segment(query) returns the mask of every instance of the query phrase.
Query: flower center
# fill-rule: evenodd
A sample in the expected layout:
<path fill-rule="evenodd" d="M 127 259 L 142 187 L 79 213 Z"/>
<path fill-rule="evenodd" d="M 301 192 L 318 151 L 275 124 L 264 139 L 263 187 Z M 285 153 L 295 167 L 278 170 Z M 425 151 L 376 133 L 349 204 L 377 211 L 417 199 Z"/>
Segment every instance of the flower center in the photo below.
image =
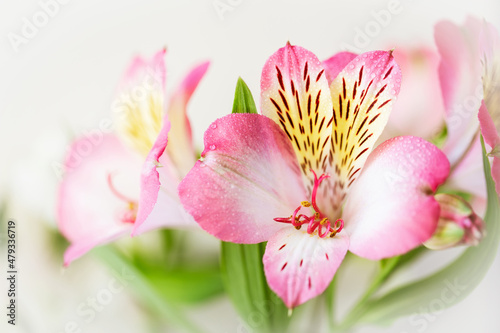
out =
<path fill-rule="evenodd" d="M 328 217 L 323 214 L 317 205 L 316 200 L 317 191 L 320 184 L 323 180 L 330 176 L 326 174 L 323 174 L 318 178 L 315 172 L 311 170 L 314 176 L 314 184 L 311 196 L 311 202 L 307 201 L 304 201 L 296 208 L 291 216 L 287 218 L 275 218 L 274 221 L 282 223 L 291 223 L 298 231 L 303 225 L 307 224 L 307 231 L 310 235 L 317 231 L 317 233 L 320 238 L 333 237 L 342 230 L 344 226 L 344 222 L 342 219 L 338 219 L 332 224 L 328 218 Z M 314 211 L 312 215 L 302 214 L 300 212 L 302 208 L 310 208 Z"/>
<path fill-rule="evenodd" d="M 121 212 L 119 218 L 121 222 L 126 223 L 135 223 L 138 208 L 138 204 L 136 200 L 133 200 L 121 193 L 117 190 L 113 183 L 112 175 L 110 172 L 107 177 L 108 186 L 113 194 L 119 199 L 127 203 L 127 208 Z"/>

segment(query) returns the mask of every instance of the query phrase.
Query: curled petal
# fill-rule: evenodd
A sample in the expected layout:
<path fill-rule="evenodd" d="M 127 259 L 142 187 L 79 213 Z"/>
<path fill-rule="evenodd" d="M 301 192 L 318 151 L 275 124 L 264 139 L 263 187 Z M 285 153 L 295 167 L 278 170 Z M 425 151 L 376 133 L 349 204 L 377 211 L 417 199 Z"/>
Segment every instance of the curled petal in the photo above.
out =
<path fill-rule="evenodd" d="M 141 185 L 139 207 L 137 217 L 132 234 L 134 236 L 150 230 L 162 227 L 179 227 L 195 225 L 191 216 L 185 212 L 180 202 L 177 192 L 177 187 L 180 181 L 175 167 L 168 155 L 166 149 L 170 127 L 170 122 L 165 120 L 164 125 L 143 166 L 141 174 Z"/>
<path fill-rule="evenodd" d="M 139 177 L 141 161 L 139 157 L 126 148 L 115 136 L 106 135 L 102 137 L 85 137 L 75 141 L 72 146 L 65 162 L 65 175 L 59 188 L 58 201 L 58 221 L 59 227 L 64 236 L 70 241 L 71 245 L 66 252 L 64 261 L 66 265 L 96 246 L 107 243 L 130 231 L 135 213 L 134 208 L 137 204 L 135 195 L 139 190 Z"/>
<path fill-rule="evenodd" d="M 481 24 L 478 20 L 468 18 L 464 26 L 459 26 L 451 22 L 445 21 L 438 23 L 435 28 L 435 40 L 441 59 L 439 67 L 439 74 L 446 114 L 446 121 L 448 133 L 447 140 L 443 149 L 453 166 L 459 160 L 470 143 L 478 128 L 477 114 L 481 103 L 483 92 L 481 78 L 481 68 L 479 48 L 479 35 Z"/>
<path fill-rule="evenodd" d="M 272 219 L 279 217 L 288 216 L 298 204 L 306 198 L 297 161 L 289 140 L 280 128 L 269 118 L 255 114 L 231 114 L 215 121 L 205 133 L 205 148 L 202 154 L 202 158 L 187 175 L 179 185 L 180 199 L 185 208 L 194 218 L 203 229 L 222 240 L 238 243 L 256 243 L 268 240 L 270 236 L 284 226 Z"/>
<path fill-rule="evenodd" d="M 449 173 L 449 163 L 445 155 L 435 146 L 418 137 L 397 137 L 383 143 L 375 149 L 370 156 L 358 181 L 352 188 L 345 206 L 343 217 L 346 226 L 345 230 L 350 234 L 350 251 L 360 256 L 371 259 L 379 259 L 402 254 L 416 247 L 431 237 L 436 228 L 440 211 L 439 206 L 433 195 L 437 187 L 445 181 Z"/>
<path fill-rule="evenodd" d="M 296 230 L 291 227 L 285 227 L 272 236 L 267 245 L 263 260 L 266 277 L 270 287 L 284 302 L 288 308 L 293 308 L 322 293 L 328 286 L 332 280 L 334 275 L 344 258 L 349 246 L 349 237 L 344 233 L 340 233 L 333 237 L 321 238 L 309 235 L 305 230 Z"/>
<path fill-rule="evenodd" d="M 170 144 L 166 147 L 170 158 L 178 171 L 179 177 L 183 177 L 191 169 L 195 162 L 196 153 L 192 143 L 192 137 L 190 124 L 187 115 L 187 105 L 193 93 L 208 69 L 210 62 L 205 62 L 192 69 L 184 79 L 171 99 L 167 113 L 168 119 L 172 125 L 169 134 L 169 140 Z"/>
<path fill-rule="evenodd" d="M 484 100 L 487 110 L 490 115 L 498 137 L 500 134 L 500 37 L 498 32 L 491 23 L 484 22 L 481 32 L 480 39 L 480 43 L 482 56 L 483 72 L 483 78 Z"/>

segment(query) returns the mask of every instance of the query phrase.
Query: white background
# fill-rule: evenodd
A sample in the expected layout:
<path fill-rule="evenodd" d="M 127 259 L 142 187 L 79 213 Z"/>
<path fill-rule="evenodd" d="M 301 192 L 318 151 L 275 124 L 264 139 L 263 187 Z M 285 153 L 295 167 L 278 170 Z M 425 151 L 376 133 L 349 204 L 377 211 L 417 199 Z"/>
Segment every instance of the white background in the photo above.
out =
<path fill-rule="evenodd" d="M 31 21 L 43 9 L 38 1 L 1 2 L 0 11 L 0 198 L 8 198 L 14 209 L 10 214 L 19 221 L 24 269 L 20 283 L 25 310 L 21 319 L 27 332 L 54 332 L 63 328 L 65 322 L 71 319 L 79 303 L 108 282 L 109 278 L 100 266 L 86 258 L 62 274 L 58 262 L 44 251 L 44 243 L 36 236 L 41 228 L 40 223 L 54 223 L 54 201 L 57 178 L 52 167 L 53 163 L 61 160 L 70 137 L 97 128 L 100 120 L 111 116 L 110 107 L 116 85 L 131 57 L 137 54 L 151 55 L 162 47 L 167 46 L 167 89 L 173 87 L 190 67 L 204 60 L 213 61 L 209 71 L 192 100 L 190 111 L 196 142 L 201 149 L 202 133 L 214 119 L 230 112 L 235 83 L 239 75 L 248 83 L 258 102 L 260 72 L 267 57 L 288 41 L 303 46 L 316 53 L 321 60 L 327 58 L 348 44 L 354 46 L 357 32 L 374 21 L 373 12 L 387 9 L 390 0 L 344 1 L 269 1 L 231 0 L 143 1 L 123 0 L 119 1 L 73 0 L 59 7 L 59 11 L 16 51 L 8 37 L 10 33 L 21 35 L 25 18 Z M 388 48 L 433 42 L 433 25 L 440 20 L 449 19 L 461 24 L 468 14 L 482 17 L 499 26 L 500 2 L 491 0 L 447 1 L 401 1 L 400 13 L 389 18 L 388 24 L 380 29 L 363 49 Z M 500 262 L 498 256 L 483 283 L 462 303 L 436 316 L 424 332 L 497 332 L 500 328 L 500 287 Z M 120 294 L 93 322 L 84 327 L 86 332 L 106 331 L 145 332 L 147 320 L 125 294 Z M 235 332 L 239 322 L 227 303 L 215 301 L 218 312 L 208 306 L 196 310 L 197 315 L 216 331 L 220 324 L 230 332 Z M 419 332 L 403 318 L 393 329 L 362 328 L 359 332 Z M 220 13 L 213 6 L 217 3 L 227 3 L 230 9 Z M 83 276 L 82 269 L 94 272 L 91 277 Z M 224 325 L 218 318 L 222 310 L 224 314 Z"/>

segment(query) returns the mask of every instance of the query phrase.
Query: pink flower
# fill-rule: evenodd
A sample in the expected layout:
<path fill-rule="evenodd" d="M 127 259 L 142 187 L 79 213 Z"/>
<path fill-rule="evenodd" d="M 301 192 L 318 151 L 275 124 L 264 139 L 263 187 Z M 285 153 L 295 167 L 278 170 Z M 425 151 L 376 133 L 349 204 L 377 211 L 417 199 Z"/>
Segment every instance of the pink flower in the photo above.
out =
<path fill-rule="evenodd" d="M 271 56 L 264 67 L 261 82 L 262 114 L 232 114 L 215 121 L 205 133 L 205 147 L 202 157 L 179 185 L 181 202 L 202 228 L 221 240 L 238 243 L 268 242 L 263 260 L 268 283 L 290 309 L 324 292 L 348 250 L 365 258 L 380 259 L 405 253 L 430 238 L 436 228 L 439 215 L 439 205 L 433 197 L 434 190 L 448 177 L 449 165 L 446 156 L 431 144 L 417 137 L 398 137 L 385 142 L 372 151 L 373 146 L 386 124 L 393 102 L 399 91 L 401 73 L 390 52 L 375 51 L 356 56 L 344 52 L 322 64 L 314 54 L 300 47 L 287 45 Z"/>
<path fill-rule="evenodd" d="M 483 78 L 484 100 L 479 111 L 479 119 L 481 126 L 481 131 L 485 141 L 491 148 L 489 155 L 493 158 L 492 167 L 492 175 L 495 182 L 497 194 L 500 194 L 500 39 L 498 31 L 491 24 L 484 22 L 480 40 L 483 68 Z"/>
<path fill-rule="evenodd" d="M 164 60 L 165 50 L 161 50 L 150 60 L 139 57 L 134 59 L 126 72 L 113 107 L 116 117 L 117 134 L 104 134 L 100 131 L 77 139 L 73 143 L 65 160 L 65 174 L 59 188 L 58 205 L 57 211 L 60 230 L 71 243 L 64 256 L 64 263 L 67 265 L 96 246 L 108 243 L 132 231 L 136 233 L 140 223 L 140 232 L 163 226 L 167 227 L 190 224 L 195 225 L 192 219 L 185 213 L 181 216 L 178 212 L 183 210 L 176 192 L 177 186 L 182 176 L 194 164 L 195 156 L 192 146 L 189 123 L 186 117 L 186 107 L 191 95 L 208 68 L 208 63 L 204 63 L 192 70 L 186 77 L 173 95 L 168 108 L 164 100 L 166 70 Z M 173 193 L 165 213 L 173 218 L 152 217 L 144 224 L 143 212 L 149 208 L 144 201 L 144 194 L 139 197 L 141 176 L 149 167 L 149 162 L 144 163 L 144 159 L 152 147 L 157 150 L 162 146 L 169 158 L 169 162 L 164 164 L 164 169 L 172 173 L 172 177 L 162 185 L 169 193 Z M 170 134 L 171 145 L 165 150 L 170 123 L 173 128 Z M 159 134 L 164 137 L 160 143 L 156 139 Z"/>
<path fill-rule="evenodd" d="M 481 146 L 478 133 L 479 127 L 477 116 L 482 97 L 482 90 L 479 51 L 479 38 L 480 22 L 472 18 L 468 18 L 464 25 L 458 25 L 445 20 L 435 26 L 436 51 L 421 46 L 413 49 L 398 49 L 394 55 L 400 65 L 404 79 L 399 98 L 383 136 L 388 137 L 405 133 L 420 136 L 428 140 L 435 140 L 441 128 L 446 128 L 446 135 L 440 134 L 438 140 L 441 148 L 446 154 L 451 164 L 451 172 L 443 187 L 450 191 L 458 191 L 473 194 L 472 202 L 475 212 L 484 213 L 486 202 L 486 186 L 483 173 Z"/>

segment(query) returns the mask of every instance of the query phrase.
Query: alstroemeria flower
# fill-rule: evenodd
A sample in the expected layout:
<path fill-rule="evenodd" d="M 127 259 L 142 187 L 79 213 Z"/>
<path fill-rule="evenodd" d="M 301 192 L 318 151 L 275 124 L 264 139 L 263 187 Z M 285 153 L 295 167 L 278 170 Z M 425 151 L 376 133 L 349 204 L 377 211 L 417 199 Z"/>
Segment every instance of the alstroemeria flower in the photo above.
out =
<path fill-rule="evenodd" d="M 483 78 L 484 100 L 479 111 L 479 119 L 481 126 L 481 131 L 485 141 L 491 148 L 489 154 L 493 159 L 491 171 L 496 187 L 496 191 L 500 196 L 500 39 L 498 31 L 490 24 L 485 22 L 483 26 L 481 37 L 480 36 L 481 49 L 483 57 Z"/>
<path fill-rule="evenodd" d="M 263 261 L 268 283 L 290 309 L 324 292 L 348 250 L 365 258 L 380 259 L 405 253 L 428 239 L 435 230 L 439 215 L 439 206 L 432 194 L 448 175 L 449 165 L 445 155 L 430 143 L 415 137 L 399 137 L 385 142 L 371 152 L 374 144 L 386 124 L 393 102 L 399 91 L 401 79 L 400 71 L 390 52 L 376 51 L 354 57 L 344 53 L 329 59 L 325 67 L 314 54 L 300 47 L 288 45 L 273 54 L 264 67 L 261 82 L 261 114 L 232 114 L 215 121 L 205 133 L 202 157 L 179 185 L 180 201 L 202 228 L 221 240 L 238 243 L 255 243 L 268 241 Z"/>
<path fill-rule="evenodd" d="M 144 160 L 152 148 L 157 149 L 158 145 L 156 139 L 160 133 L 165 134 L 162 154 L 166 144 L 166 133 L 171 123 L 173 128 L 169 136 L 170 144 L 167 150 L 171 163 L 164 166 L 174 175 L 163 185 L 172 193 L 177 205 L 171 205 L 166 212 L 171 218 L 158 217 L 142 224 L 140 233 L 158 227 L 169 227 L 189 224 L 196 225 L 188 214 L 181 215 L 175 213 L 183 208 L 175 191 L 181 177 L 194 163 L 195 153 L 185 147 L 191 147 L 191 135 L 186 115 L 186 107 L 191 95 L 208 68 L 208 62 L 193 68 L 173 94 L 167 109 L 165 101 L 165 50 L 160 50 L 151 60 L 140 57 L 135 58 L 130 65 L 120 86 L 113 109 L 117 118 L 116 123 L 117 134 L 103 134 L 97 131 L 75 140 L 70 149 L 65 162 L 65 174 L 59 188 L 58 205 L 58 221 L 61 232 L 71 243 L 64 256 L 65 266 L 96 246 L 104 244 L 130 233 L 139 221 L 143 203 L 139 198 L 141 170 L 150 166 Z"/>

